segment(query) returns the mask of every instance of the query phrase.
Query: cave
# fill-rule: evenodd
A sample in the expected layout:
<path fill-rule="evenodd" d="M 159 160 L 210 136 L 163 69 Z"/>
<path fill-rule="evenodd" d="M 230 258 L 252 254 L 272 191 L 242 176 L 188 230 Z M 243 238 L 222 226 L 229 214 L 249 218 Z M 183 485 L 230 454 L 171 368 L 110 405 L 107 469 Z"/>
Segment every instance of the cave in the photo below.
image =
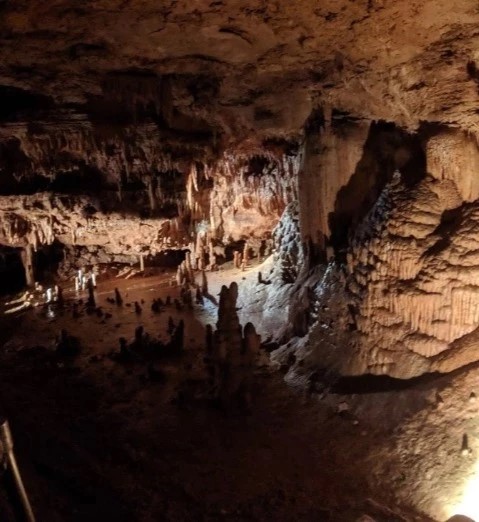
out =
<path fill-rule="evenodd" d="M 136 1 L 0 0 L 0 522 L 166 521 L 479 522 L 479 32 L 479 10 L 473 0 L 320 0 Z"/>

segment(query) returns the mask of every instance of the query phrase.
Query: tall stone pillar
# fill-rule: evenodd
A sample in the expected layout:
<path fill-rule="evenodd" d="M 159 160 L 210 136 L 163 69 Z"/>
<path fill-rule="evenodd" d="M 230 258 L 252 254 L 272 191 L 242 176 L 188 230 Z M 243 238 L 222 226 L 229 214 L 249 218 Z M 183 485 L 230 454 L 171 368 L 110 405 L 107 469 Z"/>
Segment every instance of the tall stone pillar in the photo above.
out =
<path fill-rule="evenodd" d="M 34 286 L 35 282 L 34 265 L 34 261 L 33 248 L 31 245 L 27 245 L 21 254 L 21 257 L 25 272 L 26 282 L 27 286 Z"/>

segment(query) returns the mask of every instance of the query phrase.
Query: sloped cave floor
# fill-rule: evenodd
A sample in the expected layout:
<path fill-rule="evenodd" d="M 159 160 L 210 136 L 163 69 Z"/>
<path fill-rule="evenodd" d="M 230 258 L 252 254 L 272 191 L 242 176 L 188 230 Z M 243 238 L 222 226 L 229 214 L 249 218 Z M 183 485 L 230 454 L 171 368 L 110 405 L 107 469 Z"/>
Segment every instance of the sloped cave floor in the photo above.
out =
<path fill-rule="evenodd" d="M 170 286 L 171 272 L 149 277 L 100 281 L 96 293 L 98 306 L 112 317 L 88 315 L 80 305 L 80 317 L 72 319 L 72 303 L 77 300 L 72 289 L 65 291 L 66 304 L 62 310 L 39 307 L 16 316 L 1 315 L 0 396 L 14 433 L 17 456 L 39 521 L 126 520 L 131 521 L 290 520 L 351 522 L 366 514 L 376 521 L 432 521 L 424 511 L 447 518 L 465 488 L 456 477 L 472 472 L 479 425 L 479 406 L 473 395 L 479 381 L 479 368 L 471 367 L 453 374 L 410 381 L 401 387 L 339 381 L 336 387 L 307 392 L 289 388 L 264 350 L 255 372 L 255 386 L 251 408 L 219 409 L 198 394 L 204 374 L 205 337 L 204 323 L 216 323 L 216 307 L 212 302 L 179 311 L 172 305 L 159 314 L 149 310 L 153 298 L 179 295 L 179 288 Z M 146 364 L 139 360 L 118 363 L 108 355 L 118 349 L 118 337 L 133 338 L 135 327 L 142 324 L 148 333 L 165 338 L 169 316 L 176 322 L 182 317 L 186 322 L 185 351 L 181 357 L 161 359 L 155 363 L 158 379 L 148 374 Z M 216 296 L 222 283 L 251 284 L 261 266 L 243 274 L 231 268 L 210 275 L 210 294 Z M 61 327 L 80 340 L 81 352 L 73 357 L 55 355 L 54 340 Z M 437 495 L 435 506 L 408 498 L 408 492 L 427 490 Z M 107 301 L 117 286 L 125 299 L 122 308 Z M 141 314 L 135 314 L 132 303 L 143 301 Z"/>

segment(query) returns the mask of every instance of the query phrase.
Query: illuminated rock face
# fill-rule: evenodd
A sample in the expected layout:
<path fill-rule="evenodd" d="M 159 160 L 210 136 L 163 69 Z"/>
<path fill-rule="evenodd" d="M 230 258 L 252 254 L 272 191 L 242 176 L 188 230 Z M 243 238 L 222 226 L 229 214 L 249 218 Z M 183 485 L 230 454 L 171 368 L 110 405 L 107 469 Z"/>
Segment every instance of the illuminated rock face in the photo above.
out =
<path fill-rule="evenodd" d="M 285 156 L 275 161 L 269 161 L 265 158 L 254 158 L 259 165 L 241 165 L 241 158 L 230 157 L 219 163 L 216 171 L 213 175 L 215 182 L 211 196 L 210 219 L 211 228 L 217 237 L 224 239 L 226 243 L 230 240 L 239 240 L 245 237 L 265 238 L 269 236 L 277 224 L 287 204 L 297 199 L 297 176 L 299 165 L 299 159 L 297 155 Z"/>
<path fill-rule="evenodd" d="M 318 315 L 332 335 L 326 343 L 318 330 L 311 333 L 322 354 L 330 344 L 345 348 L 334 358 L 342 372 L 369 372 L 405 376 L 437 369 L 445 371 L 470 360 L 478 316 L 475 281 L 475 203 L 479 197 L 478 158 L 475 140 L 462 132 L 433 129 L 443 122 L 472 134 L 477 130 L 479 13 L 471 1 L 389 0 L 307 2 L 236 0 L 226 3 L 197 0 L 193 12 L 186 2 L 87 2 L 84 6 L 70 0 L 17 2 L 0 0 L 0 204 L 0 244 L 19 247 L 48 245 L 56 241 L 94 262 L 123 261 L 195 244 L 198 234 L 206 234 L 208 251 L 249 239 L 253 248 L 270 236 L 287 205 L 298 200 L 301 237 L 310 270 L 335 258 L 340 268 L 329 270 L 319 292 L 328 309 Z M 290 285 L 301 273 L 287 261 Z M 293 296 L 291 316 L 298 306 Z"/>
<path fill-rule="evenodd" d="M 357 218 L 366 209 L 357 207 L 356 214 L 351 213 L 346 237 L 334 246 L 334 231 L 324 227 L 335 249 L 339 267 L 326 282 L 325 304 L 329 304 L 328 311 L 320 313 L 318 325 L 310 335 L 318 350 L 316 358 L 322 353 L 344 374 L 374 373 L 406 378 L 432 371 L 446 372 L 477 360 L 476 343 L 479 337 L 479 190 L 478 182 L 479 149 L 474 138 L 458 131 L 442 131 L 424 139 L 424 171 L 417 171 L 417 177 L 408 179 L 408 165 L 391 164 L 392 173 L 383 172 L 384 183 L 377 199 L 370 207 L 364 218 L 357 222 Z M 333 356 L 321 328 L 329 320 L 335 320 L 337 355 Z M 394 151 L 392 157 L 406 156 L 402 145 Z M 329 186 L 322 184 L 327 196 L 325 200 L 330 206 Z M 361 202 L 361 193 L 356 191 L 357 201 Z M 351 146 L 356 153 L 357 145 L 354 140 Z M 344 186 L 337 194 L 336 204 L 340 197 Z M 336 216 L 330 214 L 330 225 Z"/>
<path fill-rule="evenodd" d="M 252 240 L 257 242 L 270 237 L 286 205 L 296 197 L 297 156 L 243 157 L 225 157 L 209 164 L 186 164 L 183 171 L 157 172 L 154 177 L 148 173 L 139 174 L 134 185 L 126 183 L 117 190 L 91 186 L 82 180 L 82 191 L 70 189 L 70 193 L 39 192 L 29 195 L 0 196 L 0 244 L 24 248 L 29 244 L 36 249 L 44 245 L 50 245 L 55 241 L 70 248 L 81 249 L 80 254 L 94 262 L 135 262 L 140 254 L 153 256 L 170 249 L 184 249 L 190 247 L 198 232 L 207 233 L 209 240 L 227 246 L 231 241 Z M 54 182 L 59 176 L 54 170 L 51 174 Z M 105 171 L 115 177 L 115 172 Z"/>

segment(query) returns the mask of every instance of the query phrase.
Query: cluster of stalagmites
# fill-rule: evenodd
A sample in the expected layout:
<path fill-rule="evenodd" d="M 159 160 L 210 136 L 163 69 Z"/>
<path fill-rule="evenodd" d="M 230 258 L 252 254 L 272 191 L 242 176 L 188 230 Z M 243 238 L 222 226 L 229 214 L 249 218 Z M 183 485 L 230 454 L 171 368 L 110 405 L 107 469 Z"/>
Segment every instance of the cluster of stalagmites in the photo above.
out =
<path fill-rule="evenodd" d="M 236 283 L 232 283 L 229 287 L 223 286 L 220 293 L 217 328 L 214 333 L 209 326 L 207 330 L 207 348 L 208 354 L 207 361 L 213 395 L 222 405 L 226 406 L 239 401 L 244 405 L 248 406 L 251 400 L 253 369 L 258 356 L 261 343 L 261 338 L 257 333 L 252 323 L 247 323 L 243 329 L 240 325 L 236 309 L 236 303 L 238 295 L 238 287 Z"/>
<path fill-rule="evenodd" d="M 252 323 L 247 323 L 243 329 L 239 322 L 236 306 L 238 287 L 236 283 L 232 283 L 229 288 L 223 285 L 219 296 L 218 319 L 215 331 L 207 324 L 205 336 L 205 355 L 204 359 L 206 372 L 200 398 L 212 400 L 223 408 L 238 407 L 250 407 L 252 398 L 254 370 L 260 350 L 261 340 Z M 133 338 L 130 342 L 124 337 L 119 338 L 119 350 L 114 350 L 107 354 L 109 358 L 121 364 L 140 363 L 146 364 L 147 373 L 145 379 L 151 381 L 163 382 L 167 376 L 158 365 L 163 358 L 182 356 L 188 348 L 185 342 L 188 325 L 188 315 L 183 319 L 176 320 L 170 315 L 165 329 L 170 339 L 166 342 L 147 333 L 141 325 L 136 327 Z M 74 321 L 84 314 L 90 315 L 94 314 L 104 322 L 112 318 L 113 313 L 107 313 L 98 305 L 93 285 L 89 285 L 87 301 L 81 299 L 65 303 L 55 303 L 55 306 L 70 308 Z M 163 314 L 173 307 L 176 314 L 193 309 L 192 285 L 184 284 L 180 292 L 180 298 L 173 299 L 168 295 L 165 300 L 158 298 L 152 299 L 151 310 L 156 314 Z M 61 330 L 55 342 L 56 352 L 59 356 L 77 356 L 81 350 L 80 339 L 73 337 L 65 330 Z M 144 302 L 126 303 L 118 289 L 115 289 L 113 297 L 108 297 L 106 302 L 119 308 L 127 306 L 140 317 L 143 312 Z M 215 300 L 208 293 L 206 278 L 196 289 L 196 304 L 203 305 L 203 297 Z M 178 400 L 181 405 L 186 399 L 185 387 L 180 384 Z M 90 358 L 91 362 L 99 362 L 104 356 L 95 355 Z"/>

